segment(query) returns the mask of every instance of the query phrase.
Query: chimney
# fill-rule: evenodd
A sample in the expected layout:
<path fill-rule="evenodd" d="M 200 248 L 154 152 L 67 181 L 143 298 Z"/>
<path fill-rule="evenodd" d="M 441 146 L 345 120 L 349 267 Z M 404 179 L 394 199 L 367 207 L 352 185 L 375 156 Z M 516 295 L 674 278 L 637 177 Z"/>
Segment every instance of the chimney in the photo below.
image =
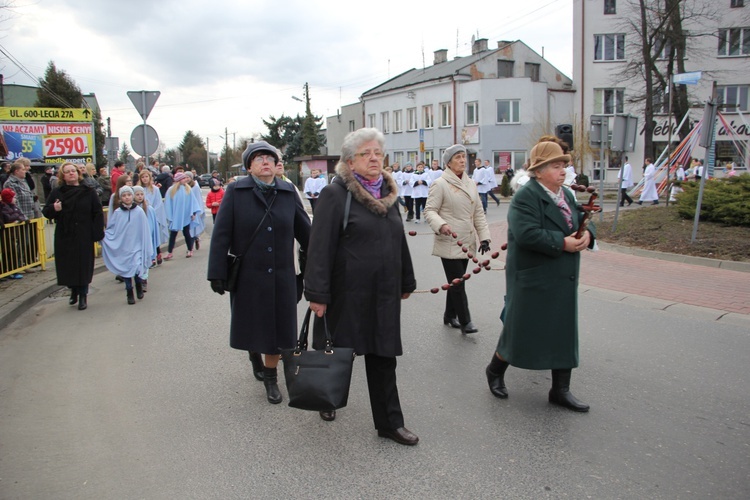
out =
<path fill-rule="evenodd" d="M 472 48 L 472 55 L 488 50 L 488 40 L 484 38 L 480 39 L 478 39 L 473 43 Z"/>
<path fill-rule="evenodd" d="M 433 64 L 435 65 L 446 62 L 447 60 L 447 49 L 441 49 L 434 51 L 434 60 Z"/>
<path fill-rule="evenodd" d="M 513 43 L 512 41 L 501 40 L 497 42 L 498 48 L 502 48 Z"/>

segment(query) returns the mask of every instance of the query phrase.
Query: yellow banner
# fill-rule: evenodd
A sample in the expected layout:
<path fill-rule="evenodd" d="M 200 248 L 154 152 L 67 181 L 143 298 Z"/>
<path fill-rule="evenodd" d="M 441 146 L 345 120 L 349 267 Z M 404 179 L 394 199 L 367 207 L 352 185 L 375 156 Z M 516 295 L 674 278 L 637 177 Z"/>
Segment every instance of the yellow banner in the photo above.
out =
<path fill-rule="evenodd" d="M 5 121 L 44 121 L 48 122 L 53 121 L 79 121 L 90 122 L 94 119 L 92 111 L 88 109 L 60 108 L 44 108 L 22 107 L 0 107 L 0 120 Z"/>

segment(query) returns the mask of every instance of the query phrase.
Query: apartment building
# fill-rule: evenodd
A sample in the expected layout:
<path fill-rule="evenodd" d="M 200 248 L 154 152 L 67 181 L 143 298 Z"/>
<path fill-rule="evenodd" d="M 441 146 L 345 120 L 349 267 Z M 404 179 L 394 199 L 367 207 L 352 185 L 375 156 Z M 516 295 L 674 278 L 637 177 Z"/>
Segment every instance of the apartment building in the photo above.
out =
<path fill-rule="evenodd" d="M 698 84 L 687 86 L 691 108 L 688 119 L 693 124 L 702 117 L 705 101 L 709 99 L 715 82 L 718 99 L 723 105 L 721 111 L 742 141 L 733 141 L 729 132 L 721 125 L 716 126 L 715 159 L 718 166 L 732 160 L 743 172 L 747 169 L 750 113 L 748 102 L 750 83 L 750 8 L 748 0 L 685 0 L 679 3 L 683 13 L 683 27 L 687 33 L 685 72 L 702 72 Z M 636 93 L 644 94 L 644 83 L 625 79 L 622 72 L 629 62 L 641 60 L 639 34 L 634 28 L 634 21 L 640 19 L 639 2 L 635 0 L 576 0 L 574 4 L 574 62 L 573 79 L 577 88 L 574 111 L 577 129 L 588 130 L 590 115 L 632 114 L 638 117 L 639 129 L 634 152 L 626 153 L 639 179 L 644 157 L 643 104 L 629 104 Z M 666 149 L 671 130 L 674 142 L 678 123 L 669 114 L 669 94 L 648 96 L 654 106 L 654 128 L 652 136 L 656 156 Z M 590 157 L 584 161 L 584 172 L 596 181 L 603 174 L 606 182 L 615 182 L 623 154 L 608 151 L 599 157 Z M 668 74 L 663 53 L 656 52 L 664 74 Z M 703 158 L 706 151 L 699 147 L 692 156 Z M 646 1 L 646 7 L 652 7 L 665 3 Z M 656 51 L 665 49 L 664 45 L 656 44 Z M 717 167 L 716 174 L 722 175 Z"/>

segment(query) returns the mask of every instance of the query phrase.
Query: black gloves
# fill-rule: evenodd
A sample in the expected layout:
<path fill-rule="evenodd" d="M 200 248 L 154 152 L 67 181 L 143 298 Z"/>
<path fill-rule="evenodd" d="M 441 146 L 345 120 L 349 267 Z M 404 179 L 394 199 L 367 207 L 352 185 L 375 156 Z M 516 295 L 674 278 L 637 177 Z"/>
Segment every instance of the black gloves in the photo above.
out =
<path fill-rule="evenodd" d="M 408 181 L 403 181 L 402 185 L 404 185 L 404 186 L 408 184 Z"/>
<path fill-rule="evenodd" d="M 484 254 L 490 251 L 490 247 L 489 243 L 491 243 L 487 240 L 483 240 L 482 242 L 481 240 L 479 251 L 483 254 Z"/>
<path fill-rule="evenodd" d="M 217 279 L 211 279 L 210 282 L 212 291 L 221 295 L 225 294 L 225 281 Z"/>

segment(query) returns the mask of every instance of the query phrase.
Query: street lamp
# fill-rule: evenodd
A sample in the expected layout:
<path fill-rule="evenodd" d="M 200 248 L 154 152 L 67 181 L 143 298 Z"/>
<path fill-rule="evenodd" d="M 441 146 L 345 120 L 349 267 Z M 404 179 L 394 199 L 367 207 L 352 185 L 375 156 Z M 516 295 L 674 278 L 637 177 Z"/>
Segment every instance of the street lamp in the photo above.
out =
<path fill-rule="evenodd" d="M 295 96 L 291 96 L 292 99 L 297 101 L 300 102 L 305 103 L 305 101 L 304 100 L 300 98 Z"/>

